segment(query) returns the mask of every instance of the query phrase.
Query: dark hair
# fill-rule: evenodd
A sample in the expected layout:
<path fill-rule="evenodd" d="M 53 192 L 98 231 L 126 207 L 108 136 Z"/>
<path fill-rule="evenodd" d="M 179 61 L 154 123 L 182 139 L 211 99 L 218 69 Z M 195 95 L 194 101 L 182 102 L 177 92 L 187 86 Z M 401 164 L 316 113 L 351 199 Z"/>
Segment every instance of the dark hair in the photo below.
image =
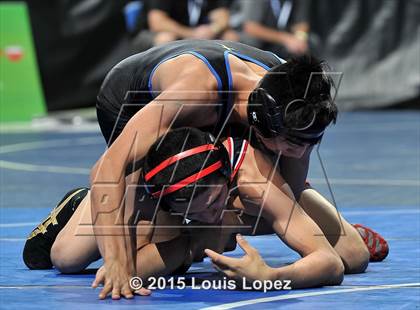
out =
<path fill-rule="evenodd" d="M 157 140 L 150 148 L 144 160 L 143 169 L 144 175 L 146 174 L 162 162 L 171 157 L 182 152 L 193 148 L 211 143 L 209 134 L 194 128 L 180 128 L 171 131 Z M 150 179 L 147 183 L 152 191 L 156 187 L 159 191 L 162 187 L 173 185 L 186 178 L 215 163 L 221 159 L 221 151 L 216 150 L 211 152 L 203 152 L 183 159 L 165 168 Z M 205 191 L 207 187 L 199 185 L 220 184 L 227 181 L 227 180 L 219 170 L 181 189 L 163 197 L 164 201 L 182 198 L 190 200 L 194 194 L 195 196 Z M 195 184 L 200 186 L 197 186 L 194 193 Z"/>
<path fill-rule="evenodd" d="M 292 58 L 285 63 L 274 67 L 267 73 L 260 83 L 260 87 L 264 88 L 275 100 L 283 109 L 284 125 L 290 128 L 302 128 L 308 126 L 313 120 L 314 111 L 317 114 L 312 128 L 325 128 L 331 123 L 335 123 L 337 118 L 338 110 L 336 105 L 331 98 L 331 90 L 335 87 L 332 78 L 327 74 L 328 68 L 325 62 L 319 60 L 312 56 L 306 55 Z M 305 99 L 303 104 L 291 104 L 286 113 L 285 108 L 295 99 Z"/>

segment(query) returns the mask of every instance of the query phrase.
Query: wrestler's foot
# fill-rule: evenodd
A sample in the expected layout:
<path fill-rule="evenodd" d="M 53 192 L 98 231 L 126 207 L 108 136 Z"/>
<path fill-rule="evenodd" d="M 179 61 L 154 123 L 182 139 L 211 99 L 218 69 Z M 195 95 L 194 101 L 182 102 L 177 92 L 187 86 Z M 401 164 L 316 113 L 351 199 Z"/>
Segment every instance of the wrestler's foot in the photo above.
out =
<path fill-rule="evenodd" d="M 389 252 L 389 247 L 386 241 L 381 235 L 369 228 L 360 224 L 352 224 L 357 230 L 361 236 L 369 251 L 370 255 L 370 262 L 376 262 L 384 260 L 387 256 Z"/>
<path fill-rule="evenodd" d="M 59 233 L 70 219 L 81 202 L 90 190 L 86 188 L 80 188 L 69 191 L 51 212 L 47 218 L 33 230 L 27 239 L 23 252 L 23 259 L 27 267 L 31 269 L 48 269 L 52 268 L 52 263 L 50 257 L 51 248 L 56 238 Z"/>

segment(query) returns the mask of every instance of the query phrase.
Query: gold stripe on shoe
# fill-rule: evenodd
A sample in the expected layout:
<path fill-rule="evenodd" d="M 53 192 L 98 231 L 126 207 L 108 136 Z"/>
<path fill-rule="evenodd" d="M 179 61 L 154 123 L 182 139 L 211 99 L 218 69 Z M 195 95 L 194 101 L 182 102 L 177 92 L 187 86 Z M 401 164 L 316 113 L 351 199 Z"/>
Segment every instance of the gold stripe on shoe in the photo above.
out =
<path fill-rule="evenodd" d="M 65 199 L 61 204 L 57 206 L 53 209 L 48 217 L 40 224 L 39 224 L 37 228 L 33 230 L 29 237 L 26 239 L 29 240 L 41 233 L 43 234 L 47 232 L 47 228 L 50 224 L 54 225 L 58 224 L 57 220 L 57 216 L 67 203 L 76 195 L 82 191 L 86 189 L 83 188 L 78 190 Z"/>

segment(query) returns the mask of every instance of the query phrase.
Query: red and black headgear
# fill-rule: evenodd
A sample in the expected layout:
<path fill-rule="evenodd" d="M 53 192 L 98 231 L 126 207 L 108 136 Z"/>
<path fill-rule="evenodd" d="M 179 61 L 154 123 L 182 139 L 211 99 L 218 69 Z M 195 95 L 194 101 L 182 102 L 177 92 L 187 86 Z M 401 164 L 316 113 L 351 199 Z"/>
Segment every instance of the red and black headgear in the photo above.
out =
<path fill-rule="evenodd" d="M 147 169 L 147 171 L 143 168 L 143 179 L 148 193 L 154 198 L 163 197 L 178 191 L 197 182 L 214 173 L 219 172 L 229 181 L 232 173 L 232 170 L 229 158 L 229 154 L 223 144 L 215 139 L 210 133 L 205 133 L 205 143 L 183 151 L 174 155 L 170 156 L 152 168 Z M 174 175 L 167 184 L 159 184 L 153 180 L 159 173 L 183 160 L 199 155 L 197 154 L 206 154 L 205 159 L 198 164 L 196 169 L 193 169 L 189 175 L 178 176 L 176 172 L 176 166 Z M 212 160 L 208 159 L 212 156 Z"/>

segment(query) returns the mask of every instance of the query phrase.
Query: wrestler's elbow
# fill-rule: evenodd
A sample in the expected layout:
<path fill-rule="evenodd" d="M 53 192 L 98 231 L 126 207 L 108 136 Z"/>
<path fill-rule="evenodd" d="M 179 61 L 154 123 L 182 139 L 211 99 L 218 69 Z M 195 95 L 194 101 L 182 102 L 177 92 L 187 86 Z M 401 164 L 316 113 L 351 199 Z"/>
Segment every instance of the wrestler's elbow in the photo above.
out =
<path fill-rule="evenodd" d="M 90 172 L 90 181 L 91 187 L 94 187 L 95 184 L 101 182 L 101 178 L 102 179 L 104 174 L 104 170 L 107 169 L 106 165 L 105 165 L 103 160 L 105 156 L 104 154 L 94 165 L 91 169 Z"/>
<path fill-rule="evenodd" d="M 91 186 L 93 186 L 97 177 L 99 164 L 99 161 L 97 161 L 91 169 L 90 172 L 90 182 Z"/>
<path fill-rule="evenodd" d="M 101 171 L 104 167 L 100 165 L 100 161 L 99 159 L 91 169 L 90 174 L 90 175 L 91 201 L 92 202 L 91 206 L 92 210 L 96 210 L 98 206 L 95 202 L 97 201 L 98 193 L 98 184 L 102 183 L 101 179 L 103 179 L 103 178 L 100 173 Z"/>
<path fill-rule="evenodd" d="M 108 151 L 106 151 L 99 159 L 94 165 L 91 169 L 90 174 L 90 180 L 91 186 L 100 183 L 108 182 L 112 181 L 114 183 L 119 183 L 117 182 L 121 175 L 124 170 L 125 164 L 118 156 L 115 156 L 115 152 L 113 154 Z"/>

